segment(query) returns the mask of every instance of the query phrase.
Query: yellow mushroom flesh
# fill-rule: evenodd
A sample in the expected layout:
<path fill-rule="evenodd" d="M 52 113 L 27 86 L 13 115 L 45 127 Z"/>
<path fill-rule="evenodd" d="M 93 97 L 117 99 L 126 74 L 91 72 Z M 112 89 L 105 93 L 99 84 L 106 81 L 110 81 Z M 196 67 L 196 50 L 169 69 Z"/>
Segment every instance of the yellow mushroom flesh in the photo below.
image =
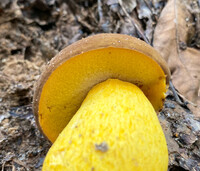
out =
<path fill-rule="evenodd" d="M 140 52 L 133 50 L 121 48 L 108 47 L 93 50 L 77 55 L 64 62 L 52 72 L 43 86 L 42 89 L 39 100 L 38 111 L 38 116 L 39 124 L 43 132 L 51 142 L 54 142 L 59 134 L 65 127 L 79 108 L 83 100 L 91 88 L 95 85 L 110 78 L 115 78 L 132 83 L 140 87 L 153 106 L 156 111 L 162 108 L 166 90 L 166 77 L 161 67 L 151 58 Z"/>
<path fill-rule="evenodd" d="M 162 171 L 167 170 L 168 162 L 168 155 L 166 141 L 157 117 L 157 115 L 152 105 L 144 94 L 141 89 L 131 83 L 126 82 L 115 79 L 110 79 L 97 85 L 92 88 L 79 109 L 59 136 L 49 151 L 44 162 L 43 171 L 78 170 L 100 170 L 98 171 L 113 170 L 117 171 L 124 170 L 128 171 L 135 170 L 139 170 L 148 171 L 146 170 Z"/>

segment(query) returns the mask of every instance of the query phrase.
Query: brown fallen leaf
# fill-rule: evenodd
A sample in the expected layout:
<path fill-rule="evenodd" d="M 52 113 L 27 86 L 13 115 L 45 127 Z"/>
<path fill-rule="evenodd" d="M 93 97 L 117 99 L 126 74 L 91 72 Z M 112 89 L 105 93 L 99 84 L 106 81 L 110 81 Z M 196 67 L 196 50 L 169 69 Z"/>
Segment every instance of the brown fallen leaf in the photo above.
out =
<path fill-rule="evenodd" d="M 200 51 L 192 48 L 187 48 L 187 43 L 192 35 L 194 35 L 194 28 L 192 22 L 192 15 L 188 10 L 187 6 L 189 6 L 189 2 L 184 0 L 169 0 L 167 4 L 163 10 L 158 21 L 155 31 L 154 36 L 154 40 L 153 44 L 156 49 L 160 52 L 167 62 L 170 68 L 172 75 L 172 81 L 177 90 L 190 101 L 196 105 L 189 105 L 189 107 L 196 117 L 200 117 Z"/>

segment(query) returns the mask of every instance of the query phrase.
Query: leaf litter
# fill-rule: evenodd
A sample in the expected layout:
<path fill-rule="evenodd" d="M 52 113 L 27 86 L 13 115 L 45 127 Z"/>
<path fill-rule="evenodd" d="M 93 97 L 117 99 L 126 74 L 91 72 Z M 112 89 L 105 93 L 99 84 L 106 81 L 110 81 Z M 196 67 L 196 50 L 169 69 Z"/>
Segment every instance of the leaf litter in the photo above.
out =
<path fill-rule="evenodd" d="M 170 68 L 172 75 L 172 81 L 177 90 L 187 99 L 192 102 L 188 105 L 189 107 L 197 117 L 200 117 L 200 56 L 200 52 L 198 49 L 192 48 L 190 43 L 195 34 L 195 24 L 193 20 L 193 15 L 190 9 L 190 3 L 196 3 L 192 1 L 169 0 L 167 4 L 163 10 L 158 21 L 158 23 L 155 29 L 153 45 L 161 54 L 167 62 Z M 196 30 L 198 33 L 200 30 Z M 200 6 L 199 9 L 200 12 Z"/>
<path fill-rule="evenodd" d="M 192 59 L 198 56 L 198 52 L 199 42 L 197 38 L 199 36 L 198 25 L 199 20 L 195 20 L 191 16 L 199 17 L 199 8 L 197 4 L 200 1 L 195 1 L 191 4 L 185 1 L 181 4 L 188 10 L 183 10 L 181 15 L 186 16 L 186 20 L 181 22 L 188 25 L 177 25 L 184 30 L 179 33 L 179 43 L 176 44 L 177 39 L 174 35 L 174 25 L 170 24 L 174 17 L 169 13 L 169 20 L 164 23 L 163 29 L 172 26 L 170 33 L 167 40 L 158 28 L 161 27 L 163 12 L 169 7 L 170 0 L 166 6 L 166 0 L 136 1 L 100 0 L 96 1 L 90 0 L 70 0 L 66 2 L 61 0 L 35 0 L 31 1 L 17 0 L 6 0 L 0 2 L 0 110 L 0 170 L 40 170 L 46 154 L 51 145 L 41 134 L 36 126 L 31 106 L 35 81 L 38 79 L 45 66 L 53 56 L 66 46 L 84 37 L 95 34 L 104 32 L 109 33 L 121 33 L 134 36 L 150 42 L 154 42 L 154 46 L 160 50 L 162 54 L 169 63 L 173 74 L 175 70 L 180 71 L 181 79 L 184 77 L 181 71 L 190 70 L 194 68 L 195 72 L 190 73 L 199 80 L 198 68 L 195 69 L 197 62 L 190 60 L 189 55 Z M 199 118 L 192 114 L 193 110 L 180 106 L 177 102 L 171 90 L 169 90 L 167 96 L 164 109 L 158 116 L 166 137 L 169 150 L 169 170 L 200 170 L 200 123 Z M 178 47 L 179 52 L 184 61 L 187 66 L 177 61 L 177 53 L 174 47 Z M 171 54 L 174 53 L 175 59 L 172 59 Z M 166 47 L 171 50 L 166 52 Z M 197 97 L 192 90 L 193 96 Z M 181 92 L 174 82 L 176 88 Z M 172 42 L 174 46 L 169 46 Z M 173 60 L 178 63 L 173 64 Z M 175 39 L 173 42 L 170 38 Z"/>

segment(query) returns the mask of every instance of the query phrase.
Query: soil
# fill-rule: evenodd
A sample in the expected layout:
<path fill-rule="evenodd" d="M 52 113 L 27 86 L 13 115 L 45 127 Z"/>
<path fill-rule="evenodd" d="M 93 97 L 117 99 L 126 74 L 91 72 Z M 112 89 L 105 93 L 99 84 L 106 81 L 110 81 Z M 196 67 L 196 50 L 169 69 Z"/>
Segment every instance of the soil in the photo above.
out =
<path fill-rule="evenodd" d="M 155 27 L 157 19 L 166 3 L 164 0 L 141 1 L 134 1 L 124 0 L 122 5 L 115 0 L 85 0 L 71 0 L 67 1 L 57 0 L 34 0 L 30 1 L 20 0 L 5 0 L 0 2 L 0 101 L 0 168 L 2 171 L 7 170 L 41 170 L 44 159 L 47 152 L 51 145 L 43 136 L 39 131 L 35 122 L 32 109 L 32 101 L 34 90 L 34 85 L 49 60 L 62 49 L 68 45 L 84 37 L 99 33 L 115 33 L 128 34 L 139 38 L 144 39 L 144 35 L 151 43 L 153 40 L 153 31 Z M 178 170 L 187 170 L 200 171 L 200 119 L 195 117 L 187 107 L 187 103 L 180 97 L 182 103 L 176 99 L 173 92 L 169 88 L 164 108 L 158 115 L 167 140 L 169 152 L 169 170 L 173 171 Z M 138 26 L 141 33 L 134 27 L 134 23 Z M 134 22 L 130 22 L 130 17 L 134 19 Z M 147 16 L 146 9 L 150 12 Z"/>

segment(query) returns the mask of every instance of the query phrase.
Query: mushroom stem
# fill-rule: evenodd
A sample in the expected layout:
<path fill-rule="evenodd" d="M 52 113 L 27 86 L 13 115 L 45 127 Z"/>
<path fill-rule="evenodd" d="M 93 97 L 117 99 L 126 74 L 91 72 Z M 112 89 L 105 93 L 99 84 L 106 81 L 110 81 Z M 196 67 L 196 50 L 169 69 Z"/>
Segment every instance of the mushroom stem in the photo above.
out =
<path fill-rule="evenodd" d="M 140 89 L 136 86 L 130 83 L 121 81 L 116 79 L 110 79 L 93 87 L 90 91 L 79 109 L 58 137 L 48 153 L 43 166 L 43 171 L 60 170 L 157 170 L 161 171 L 167 170 L 168 162 L 168 154 L 166 142 L 163 132 L 158 120 L 157 115 L 152 105 Z"/>

